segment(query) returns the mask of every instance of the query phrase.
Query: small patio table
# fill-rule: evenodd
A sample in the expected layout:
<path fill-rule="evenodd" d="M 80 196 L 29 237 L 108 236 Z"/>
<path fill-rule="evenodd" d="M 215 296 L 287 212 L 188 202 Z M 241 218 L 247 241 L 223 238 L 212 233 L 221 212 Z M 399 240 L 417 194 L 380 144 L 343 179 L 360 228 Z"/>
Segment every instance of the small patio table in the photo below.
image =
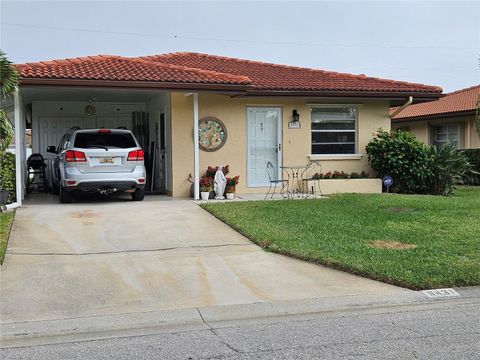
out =
<path fill-rule="evenodd" d="M 303 185 L 306 179 L 307 170 L 311 167 L 308 164 L 306 165 L 285 165 L 280 167 L 287 176 L 288 183 L 288 187 L 287 191 L 288 197 L 293 199 L 295 197 L 301 198 L 302 197 L 308 197 L 308 195 L 303 192 L 301 188 Z"/>

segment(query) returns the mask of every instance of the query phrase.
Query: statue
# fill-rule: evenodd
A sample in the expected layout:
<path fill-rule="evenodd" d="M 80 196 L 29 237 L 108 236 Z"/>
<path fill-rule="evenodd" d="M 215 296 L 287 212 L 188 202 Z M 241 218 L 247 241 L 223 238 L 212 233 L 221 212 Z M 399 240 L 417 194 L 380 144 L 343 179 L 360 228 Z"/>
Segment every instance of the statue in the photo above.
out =
<path fill-rule="evenodd" d="M 214 189 L 215 195 L 216 193 L 215 199 L 224 199 L 223 195 L 225 191 L 227 181 L 225 176 L 223 172 L 223 167 L 219 165 L 216 174 L 215 172 L 214 183 Z"/>

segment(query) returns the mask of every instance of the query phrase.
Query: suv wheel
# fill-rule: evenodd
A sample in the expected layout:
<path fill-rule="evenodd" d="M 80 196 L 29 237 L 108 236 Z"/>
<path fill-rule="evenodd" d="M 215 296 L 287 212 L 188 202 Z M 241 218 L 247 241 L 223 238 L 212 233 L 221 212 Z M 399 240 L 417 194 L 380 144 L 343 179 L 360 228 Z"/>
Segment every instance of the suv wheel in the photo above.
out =
<path fill-rule="evenodd" d="M 139 188 L 134 191 L 136 192 L 131 193 L 132 199 L 134 201 L 142 201 L 144 199 L 145 193 L 145 189 L 141 189 Z"/>
<path fill-rule="evenodd" d="M 71 192 L 66 191 L 63 186 L 60 186 L 59 189 L 59 197 L 60 203 L 71 203 L 72 201 L 72 196 Z"/>

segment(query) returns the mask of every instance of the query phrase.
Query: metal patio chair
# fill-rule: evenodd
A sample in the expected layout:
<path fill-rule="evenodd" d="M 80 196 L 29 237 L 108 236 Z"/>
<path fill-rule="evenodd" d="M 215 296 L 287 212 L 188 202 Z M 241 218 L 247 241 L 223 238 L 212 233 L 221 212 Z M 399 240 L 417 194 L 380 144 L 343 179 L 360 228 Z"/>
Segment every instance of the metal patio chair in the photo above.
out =
<path fill-rule="evenodd" d="M 269 188 L 266 195 L 264 199 L 266 200 L 270 194 L 270 199 L 272 199 L 279 184 L 280 186 L 281 184 L 280 193 L 285 199 L 284 192 L 285 194 L 284 189 L 289 187 L 288 186 L 288 180 L 282 180 L 278 179 L 276 168 L 269 160 L 266 165 L 267 177 L 268 175 L 269 181 Z"/>
<path fill-rule="evenodd" d="M 309 160 L 307 164 L 307 169 L 303 181 L 304 182 L 303 186 L 303 190 L 307 197 L 311 196 L 315 198 L 318 196 L 323 196 L 321 191 L 319 174 L 321 174 L 322 170 L 322 166 L 319 160 Z"/>

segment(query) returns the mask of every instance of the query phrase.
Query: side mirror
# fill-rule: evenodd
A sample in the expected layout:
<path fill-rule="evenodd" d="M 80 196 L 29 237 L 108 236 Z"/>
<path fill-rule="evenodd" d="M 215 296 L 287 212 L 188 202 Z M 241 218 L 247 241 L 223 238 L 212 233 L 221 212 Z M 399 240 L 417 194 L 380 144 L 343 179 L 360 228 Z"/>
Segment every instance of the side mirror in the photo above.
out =
<path fill-rule="evenodd" d="M 52 153 L 56 153 L 56 147 L 54 146 L 48 146 L 47 148 L 47 152 Z"/>

